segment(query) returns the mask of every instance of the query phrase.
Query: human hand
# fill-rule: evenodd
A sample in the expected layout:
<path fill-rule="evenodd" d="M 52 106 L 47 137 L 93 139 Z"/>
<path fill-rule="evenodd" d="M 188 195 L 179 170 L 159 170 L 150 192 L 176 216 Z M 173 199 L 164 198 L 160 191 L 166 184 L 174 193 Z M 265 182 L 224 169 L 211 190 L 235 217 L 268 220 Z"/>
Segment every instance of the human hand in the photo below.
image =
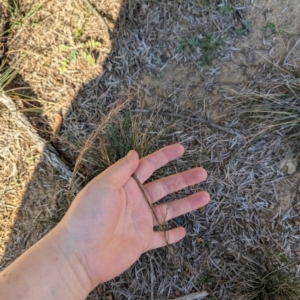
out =
<path fill-rule="evenodd" d="M 146 251 L 166 245 L 166 237 L 169 244 L 175 243 L 185 236 L 185 228 L 179 227 L 168 231 L 165 235 L 161 232 L 153 231 L 153 226 L 158 225 L 157 221 L 138 184 L 131 176 L 134 172 L 141 183 L 145 182 L 155 171 L 184 153 L 183 145 L 175 144 L 161 149 L 139 160 L 137 152 L 133 151 L 96 177 L 77 195 L 65 216 L 55 229 L 61 243 L 60 247 L 66 252 L 66 257 L 70 256 L 69 251 L 78 258 L 78 262 L 85 271 L 92 288 L 103 282 L 107 281 L 120 274 L 128 268 Z M 202 181 L 206 179 L 208 173 L 202 168 L 195 168 L 184 172 L 176 174 L 145 184 L 144 188 L 152 203 L 156 202 L 171 193 Z M 207 192 L 203 191 L 173 202 L 161 204 L 153 207 L 159 222 L 164 222 L 207 204 L 210 198 Z"/>

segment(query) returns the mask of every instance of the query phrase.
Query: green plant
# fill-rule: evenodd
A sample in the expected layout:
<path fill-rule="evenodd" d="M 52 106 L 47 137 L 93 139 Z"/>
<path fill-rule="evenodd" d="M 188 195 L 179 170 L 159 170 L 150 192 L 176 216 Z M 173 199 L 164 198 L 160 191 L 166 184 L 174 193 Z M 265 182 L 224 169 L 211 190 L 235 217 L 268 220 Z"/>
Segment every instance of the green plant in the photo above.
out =
<path fill-rule="evenodd" d="M 150 77 L 151 75 L 151 79 L 152 78 L 156 80 L 162 80 L 165 74 L 163 72 L 160 72 L 156 73 L 151 73 Z"/>
<path fill-rule="evenodd" d="M 182 52 L 184 51 L 188 54 L 190 55 L 191 54 L 195 51 L 198 46 L 199 48 L 200 43 L 198 38 L 192 38 L 187 40 L 183 40 L 179 38 L 178 41 L 179 43 L 177 49 L 178 52 Z"/>
<path fill-rule="evenodd" d="M 18 73 L 18 72 L 17 68 L 7 67 L 0 66 L 0 93 L 4 91 L 5 89 L 15 77 Z"/>
<path fill-rule="evenodd" d="M 11 2 L 7 1 L 5 3 L 10 16 L 8 33 L 11 30 L 16 27 L 21 27 L 28 22 L 30 23 L 30 26 L 35 26 L 37 13 L 40 10 L 44 3 L 44 1 L 41 1 L 34 7 L 25 12 L 23 7 L 20 7 L 19 2 L 16 0 L 12 0 Z"/>
<path fill-rule="evenodd" d="M 231 8 L 233 7 L 229 4 L 226 5 L 221 7 L 219 11 L 221 14 L 225 15 L 229 15 L 233 13 L 235 11 Z"/>
<path fill-rule="evenodd" d="M 251 31 L 252 29 L 252 24 L 248 23 L 246 26 L 239 28 L 236 29 L 236 33 L 239 35 L 245 34 Z"/>
<path fill-rule="evenodd" d="M 202 39 L 200 41 L 200 46 L 202 50 L 203 54 L 202 52 L 201 64 L 205 64 L 210 63 L 212 59 L 216 58 L 217 54 L 217 50 L 223 43 L 223 41 L 219 38 L 212 35 L 207 35 Z"/>
<path fill-rule="evenodd" d="M 278 26 L 274 23 L 273 22 L 269 22 L 265 27 L 265 30 L 269 32 L 272 35 L 278 34 L 282 34 L 284 31 L 284 27 L 283 25 L 279 26 Z"/>
<path fill-rule="evenodd" d="M 76 38 L 80 38 L 81 37 L 83 32 L 81 28 L 78 26 L 76 26 L 74 30 L 74 31 Z"/>
<path fill-rule="evenodd" d="M 66 54 L 65 58 L 61 61 L 59 68 L 62 73 L 66 71 L 71 63 L 81 58 L 81 59 L 85 60 L 88 64 L 93 65 L 95 64 L 95 59 L 91 53 L 91 52 L 96 50 L 100 48 L 102 45 L 102 43 L 93 39 L 88 39 L 85 43 L 81 43 L 68 45 L 61 45 L 60 48 L 62 51 L 66 53 Z"/>
<path fill-rule="evenodd" d="M 215 58 L 217 53 L 217 50 L 222 44 L 223 43 L 221 39 L 210 34 L 211 35 L 206 35 L 201 38 L 195 37 L 188 39 L 189 40 L 178 39 L 179 44 L 178 45 L 177 51 L 180 52 L 185 52 L 189 55 L 190 55 L 198 49 L 196 48 L 200 48 L 202 52 L 201 64 L 206 64 L 211 62 L 211 60 Z"/>
<path fill-rule="evenodd" d="M 198 0 L 198 4 L 199 2 L 200 7 L 204 8 L 208 8 L 209 11 L 211 11 L 215 10 L 215 1 L 211 0 Z"/>
<path fill-rule="evenodd" d="M 163 131 L 158 128 L 159 116 L 156 114 L 151 114 L 149 118 L 145 119 L 142 113 L 137 112 L 133 112 L 128 109 L 121 112 L 109 121 L 108 125 L 96 139 L 92 146 L 85 155 L 85 169 L 87 166 L 89 176 L 89 180 L 123 157 L 132 149 L 136 150 L 141 158 L 155 150 L 155 146 Z"/>

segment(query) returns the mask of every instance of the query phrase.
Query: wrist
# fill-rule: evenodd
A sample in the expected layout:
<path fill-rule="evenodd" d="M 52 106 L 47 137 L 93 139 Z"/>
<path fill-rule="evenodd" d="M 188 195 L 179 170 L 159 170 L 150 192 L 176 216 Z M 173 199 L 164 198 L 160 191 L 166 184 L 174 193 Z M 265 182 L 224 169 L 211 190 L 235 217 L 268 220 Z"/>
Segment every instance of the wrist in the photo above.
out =
<path fill-rule="evenodd" d="M 88 274 L 84 268 L 83 258 L 76 250 L 73 246 L 67 235 L 64 235 L 60 229 L 56 228 L 48 234 L 23 254 L 13 263 L 0 274 L 0 288 L 1 292 L 0 299 L 20 299 L 24 300 L 41 299 L 52 300 L 56 299 L 73 300 L 80 300 L 85 299 L 94 287 L 88 278 Z"/>
<path fill-rule="evenodd" d="M 50 234 L 52 234 L 53 242 L 55 245 L 60 256 L 61 263 L 64 265 L 63 272 L 62 276 L 67 279 L 71 277 L 73 281 L 69 284 L 71 288 L 76 287 L 77 290 L 76 293 L 85 294 L 86 296 L 97 286 L 91 279 L 88 272 L 85 254 L 79 249 L 78 249 L 76 241 L 72 240 L 72 236 L 68 232 L 68 231 L 62 228 L 58 225 Z"/>

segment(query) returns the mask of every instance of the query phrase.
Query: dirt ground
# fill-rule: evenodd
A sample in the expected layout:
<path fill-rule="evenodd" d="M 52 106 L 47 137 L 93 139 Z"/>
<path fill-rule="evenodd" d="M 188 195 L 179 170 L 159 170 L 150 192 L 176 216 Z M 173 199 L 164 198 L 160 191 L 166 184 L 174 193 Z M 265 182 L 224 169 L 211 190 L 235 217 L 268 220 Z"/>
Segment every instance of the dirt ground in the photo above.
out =
<path fill-rule="evenodd" d="M 300 4 L 298 0 L 282 1 L 263 0 L 215 1 L 91 1 L 95 10 L 101 13 L 101 18 L 82 1 L 40 1 L 20 0 L 19 5 L 23 18 L 10 20 L 14 25 L 3 37 L 5 57 L 11 66 L 18 66 L 19 74 L 11 84 L 12 88 L 20 88 L 23 94 L 12 93 L 11 97 L 38 135 L 52 147 L 66 169 L 71 171 L 86 139 L 112 108 L 125 100 L 145 102 L 149 111 L 157 100 L 163 107 L 162 117 L 165 124 L 176 124 L 160 142 L 160 146 L 174 142 L 184 144 L 187 153 L 165 172 L 176 172 L 197 166 L 204 166 L 210 175 L 205 183 L 169 196 L 168 201 L 205 188 L 211 195 L 211 201 L 204 211 L 197 211 L 175 220 L 170 226 L 185 225 L 188 233 L 186 238 L 173 247 L 176 251 L 174 257 L 163 249 L 146 253 L 126 272 L 110 282 L 101 285 L 91 293 L 88 299 L 172 299 L 205 289 L 209 294 L 208 299 L 240 299 L 238 283 L 245 283 L 244 267 L 238 263 L 242 253 L 254 253 L 260 247 L 274 253 L 284 253 L 289 263 L 289 273 L 300 275 L 300 204 L 299 195 L 300 175 L 298 167 L 299 156 L 292 144 L 279 130 L 265 133 L 261 139 L 256 134 L 265 125 L 249 120 L 243 112 L 244 107 L 259 94 L 263 98 L 280 92 L 283 81 L 300 86 L 299 80 L 288 74 L 299 71 L 300 43 L 298 46 Z M 14 121 L 13 116 L 3 104 L 0 108 L 0 246 L 0 271 L 39 239 L 55 225 L 66 206 L 66 194 L 71 179 L 62 174 L 39 149 L 26 129 Z M 7 6 L 2 5 L 3 20 L 8 14 Z"/>

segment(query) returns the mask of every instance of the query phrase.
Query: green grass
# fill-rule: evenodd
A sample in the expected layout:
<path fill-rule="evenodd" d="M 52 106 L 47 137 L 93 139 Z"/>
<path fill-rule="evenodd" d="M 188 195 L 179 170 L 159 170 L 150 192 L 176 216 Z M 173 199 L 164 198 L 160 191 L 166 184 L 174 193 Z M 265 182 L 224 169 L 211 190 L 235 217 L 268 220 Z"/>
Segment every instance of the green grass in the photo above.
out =
<path fill-rule="evenodd" d="M 252 24 L 248 23 L 246 27 L 241 27 L 236 29 L 236 34 L 241 35 L 246 34 L 250 32 L 252 28 Z"/>
<path fill-rule="evenodd" d="M 25 13 L 24 14 L 23 7 L 20 7 L 19 3 L 17 0 L 7 1 L 7 0 L 3 2 L 6 6 L 10 17 L 9 22 L 9 24 L 7 32 L 9 32 L 13 29 L 17 27 L 19 28 L 25 25 L 28 25 L 28 22 L 31 27 L 36 25 L 37 24 L 36 17 L 37 12 L 40 10 L 44 3 L 44 1 L 39 1 L 35 6 L 31 8 Z"/>
<path fill-rule="evenodd" d="M 100 173 L 120 159 L 127 155 L 128 152 L 133 149 L 137 151 L 140 157 L 142 157 L 154 151 L 157 143 L 163 131 L 158 128 L 159 117 L 156 114 L 146 117 L 141 113 L 136 113 L 127 109 L 120 112 L 120 113 L 110 120 L 107 126 L 96 138 L 91 148 L 87 152 L 84 161 L 84 168 L 87 169 L 89 180 Z"/>
<path fill-rule="evenodd" d="M 212 35 L 206 35 L 200 42 L 200 46 L 203 52 L 203 55 L 201 61 L 202 64 L 206 64 L 210 63 L 213 59 L 217 58 L 217 51 L 219 47 L 223 44 L 223 41 L 219 38 L 211 34 Z"/>
<path fill-rule="evenodd" d="M 3 65 L 1 66 L 0 67 L 0 93 L 4 92 L 5 88 L 8 86 L 18 73 L 18 70 L 14 68 L 10 67 L 6 67 Z"/>
<path fill-rule="evenodd" d="M 184 52 L 190 55 L 198 49 L 200 49 L 202 53 L 201 61 L 199 62 L 203 65 L 208 64 L 214 59 L 217 58 L 218 54 L 217 50 L 223 43 L 223 42 L 220 38 L 216 37 L 212 34 L 208 34 L 201 37 L 203 38 L 194 37 L 187 39 L 178 39 L 178 44 L 177 51 L 180 52 Z"/>
<path fill-rule="evenodd" d="M 80 151 L 74 167 L 73 176 L 70 184 L 68 196 L 69 202 L 73 199 L 75 191 L 85 185 L 96 176 L 128 153 L 132 149 L 137 151 L 140 157 L 142 157 L 156 150 L 163 145 L 162 135 L 167 131 L 169 127 L 162 126 L 161 114 L 158 105 L 153 105 L 152 109 L 145 112 L 144 104 L 137 105 L 138 109 L 134 109 L 128 102 L 111 110 L 108 114 L 104 116 L 97 129 L 91 133 L 88 139 L 84 141 L 72 141 L 74 152 Z"/>
<path fill-rule="evenodd" d="M 228 4 L 224 6 L 219 9 L 219 12 L 224 15 L 229 15 L 233 13 L 234 11 L 231 5 L 229 4 Z"/>
<path fill-rule="evenodd" d="M 284 25 L 278 26 L 276 26 L 278 25 L 272 22 L 270 22 L 265 26 L 264 30 L 265 29 L 267 33 L 268 34 L 272 36 L 277 34 L 282 35 L 284 32 L 285 25 L 284 27 Z"/>

